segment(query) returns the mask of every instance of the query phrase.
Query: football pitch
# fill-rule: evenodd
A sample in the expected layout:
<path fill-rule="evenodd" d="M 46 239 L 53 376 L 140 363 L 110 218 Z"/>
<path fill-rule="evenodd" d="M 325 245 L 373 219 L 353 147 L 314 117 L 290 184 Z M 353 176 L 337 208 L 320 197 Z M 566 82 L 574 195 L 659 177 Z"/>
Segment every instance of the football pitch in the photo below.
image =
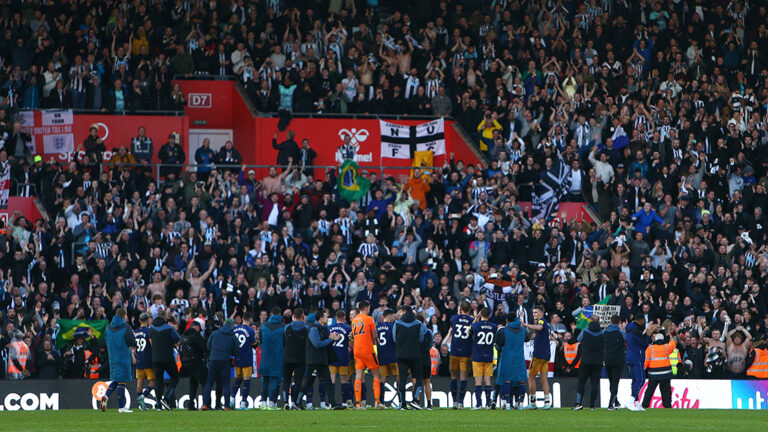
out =
<path fill-rule="evenodd" d="M 686 431 L 763 430 L 768 417 L 764 411 L 733 410 L 652 410 L 640 412 L 596 410 L 574 411 L 565 408 L 546 411 L 455 410 L 416 411 L 376 410 L 358 411 L 225 411 L 191 412 L 181 410 L 157 412 L 153 411 L 121 414 L 112 408 L 105 413 L 93 410 L 34 411 L 0 412 L 0 432 L 17 431 L 201 431 L 258 430 L 335 431 L 339 430 L 374 431 L 438 431 L 496 432 L 523 430 L 539 432 L 600 430 L 611 431 Z"/>

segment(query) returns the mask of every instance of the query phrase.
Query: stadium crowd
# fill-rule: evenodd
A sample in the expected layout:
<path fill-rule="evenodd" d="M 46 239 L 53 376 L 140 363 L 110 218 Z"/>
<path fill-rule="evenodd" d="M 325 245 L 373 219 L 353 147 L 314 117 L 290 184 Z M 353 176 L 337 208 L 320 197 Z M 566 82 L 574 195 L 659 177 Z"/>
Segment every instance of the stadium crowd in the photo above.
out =
<path fill-rule="evenodd" d="M 358 301 L 370 301 L 376 322 L 385 310 L 411 304 L 425 320 L 441 353 L 437 375 L 449 376 L 447 337 L 450 319 L 464 300 L 476 311 L 489 306 L 492 322 L 503 325 L 508 311 L 532 324 L 534 306 L 541 306 L 558 342 L 557 375 L 573 374 L 564 346 L 575 337 L 583 308 L 603 300 L 620 307 L 620 319 L 658 323 L 679 348 L 678 376 L 698 378 L 744 377 L 750 344 L 768 338 L 767 270 L 768 210 L 768 83 L 766 7 L 745 1 L 479 1 L 473 2 L 331 1 L 327 6 L 309 1 L 114 2 L 109 0 L 66 3 L 12 2 L 0 6 L 2 166 L 12 169 L 11 195 L 36 193 L 46 211 L 43 221 L 14 214 L 0 239 L 0 343 L 6 358 L 16 329 L 31 351 L 25 378 L 109 376 L 104 346 L 84 334 L 62 350 L 55 349 L 57 319 L 110 320 L 119 306 L 128 309 L 127 324 L 137 329 L 140 315 L 168 314 L 168 322 L 182 333 L 196 317 L 211 319 L 217 311 L 239 324 L 245 311 L 264 324 L 275 306 L 289 323 L 294 307 L 349 311 Z M 171 76 L 237 75 L 260 111 L 454 115 L 491 161 L 487 166 L 468 166 L 451 158 L 440 170 L 402 180 L 363 171 L 373 186 L 361 202 L 345 203 L 336 190 L 335 174 L 301 167 L 310 143 L 280 143 L 279 168 L 261 179 L 239 166 L 238 142 L 215 153 L 207 147 L 187 156 L 174 137 L 156 151 L 164 162 L 197 162 L 196 172 L 167 167 L 159 178 L 130 162 L 148 160 L 146 138 L 141 132 L 108 162 L 101 163 L 105 146 L 95 137 L 86 138 L 79 158 L 64 165 L 28 154 L 28 138 L 11 119 L 20 108 L 67 107 L 107 110 L 180 109 L 185 103 L 179 89 L 170 87 Z M 532 220 L 517 201 L 531 201 L 533 188 L 556 163 L 572 167 L 567 200 L 588 203 L 602 222 L 554 214 L 547 220 Z"/>

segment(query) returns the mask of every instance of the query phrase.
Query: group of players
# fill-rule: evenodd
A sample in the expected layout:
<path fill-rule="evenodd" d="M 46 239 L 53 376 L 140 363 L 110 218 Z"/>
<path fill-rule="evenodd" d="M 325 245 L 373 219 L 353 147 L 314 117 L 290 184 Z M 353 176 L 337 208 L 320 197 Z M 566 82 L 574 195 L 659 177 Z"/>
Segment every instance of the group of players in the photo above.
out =
<path fill-rule="evenodd" d="M 233 409 L 238 391 L 240 395 L 239 409 L 247 409 L 253 366 L 257 362 L 254 347 L 260 347 L 259 374 L 263 380 L 260 409 L 277 409 L 278 405 L 286 409 L 312 409 L 314 378 L 319 378 L 319 407 L 323 409 L 366 408 L 367 393 L 366 375 L 371 373 L 374 408 L 384 409 L 384 389 L 390 379 L 400 398 L 399 403 L 393 399 L 391 406 L 402 409 L 432 409 L 430 377 L 437 373 L 439 357 L 434 336 L 420 315 L 407 306 L 382 311 L 377 325 L 370 314 L 370 304 L 363 300 L 349 313 L 349 325 L 345 311 L 337 311 L 332 320 L 325 308 L 306 314 L 301 307 L 293 311 L 292 322 L 285 325 L 279 310 L 274 310 L 268 320 L 260 325 L 253 324 L 252 316 L 246 312 L 238 325 L 229 319 L 205 341 L 202 335 L 206 323 L 198 317 L 187 322 L 182 337 L 160 316 L 150 323 L 150 316 L 142 315 L 141 326 L 133 332 L 131 361 L 135 366 L 139 409 L 148 409 L 145 400 L 154 390 L 157 397 L 156 409 L 175 409 L 173 396 L 179 372 L 183 370 L 190 378 L 190 400 L 186 408 L 196 409 L 197 386 L 206 382 L 201 409 L 211 409 L 210 393 L 215 383 L 219 409 Z M 463 409 L 467 394 L 467 378 L 471 366 L 474 379 L 474 409 L 495 408 L 498 399 L 504 408 L 523 408 L 527 383 L 530 409 L 536 409 L 536 376 L 540 377 L 544 397 L 543 405 L 546 410 L 552 406 L 547 377 L 550 354 L 550 328 L 540 307 L 533 310 L 533 325 L 511 314 L 507 319 L 507 326 L 501 327 L 491 322 L 489 309 L 472 312 L 468 301 L 460 305 L 460 313 L 452 317 L 450 333 L 443 343 L 450 347 L 451 394 L 454 409 Z M 530 335 L 533 340 L 533 356 L 527 373 L 523 353 L 523 343 Z M 412 399 L 407 402 L 405 390 L 410 378 L 413 385 Z M 337 382 L 340 386 L 343 404 L 334 403 Z M 166 372 L 171 380 L 168 390 L 163 394 L 163 376 Z M 231 390 L 229 374 L 232 364 L 235 368 L 235 382 Z M 178 367 L 168 367 L 167 356 L 174 355 Z M 158 352 L 177 344 L 179 349 L 171 354 Z M 112 377 L 113 381 L 122 386 L 130 379 Z M 499 361 L 496 382 L 492 384 L 495 361 Z M 104 397 L 101 409 L 107 409 Z"/>

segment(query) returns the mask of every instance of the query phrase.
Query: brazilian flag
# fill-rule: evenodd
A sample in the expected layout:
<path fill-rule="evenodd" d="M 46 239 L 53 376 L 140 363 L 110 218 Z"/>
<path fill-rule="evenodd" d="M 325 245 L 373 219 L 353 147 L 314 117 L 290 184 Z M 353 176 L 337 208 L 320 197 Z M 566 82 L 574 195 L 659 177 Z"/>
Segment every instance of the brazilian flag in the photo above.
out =
<path fill-rule="evenodd" d="M 75 339 L 74 335 L 78 328 L 91 328 L 93 337 L 100 340 L 104 337 L 105 331 L 109 321 L 103 320 L 97 320 L 89 321 L 66 319 L 58 319 L 59 331 L 56 340 L 56 348 L 59 349 L 63 348 L 67 343 Z"/>
<path fill-rule="evenodd" d="M 590 322 L 590 318 L 592 317 L 593 311 L 593 306 L 588 306 L 583 308 L 581 313 L 577 320 L 577 328 L 582 329 L 587 328 Z M 603 299 L 596 303 L 598 305 L 602 305 L 607 304 L 610 300 L 611 295 L 606 295 Z"/>
<path fill-rule="evenodd" d="M 358 201 L 370 190 L 370 181 L 366 178 L 364 178 L 358 174 L 359 168 L 358 164 L 351 160 L 345 160 L 343 164 L 339 167 L 338 186 L 339 194 L 345 201 L 350 202 Z"/>

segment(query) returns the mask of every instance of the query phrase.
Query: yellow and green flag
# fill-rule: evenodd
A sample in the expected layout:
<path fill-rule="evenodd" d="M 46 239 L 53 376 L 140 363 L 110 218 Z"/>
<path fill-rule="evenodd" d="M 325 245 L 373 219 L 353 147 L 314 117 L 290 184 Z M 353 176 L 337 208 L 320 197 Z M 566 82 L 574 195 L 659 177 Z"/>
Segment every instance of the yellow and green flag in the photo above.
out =
<path fill-rule="evenodd" d="M 97 339 L 103 339 L 108 322 L 105 320 L 97 320 L 89 321 L 66 319 L 58 319 L 57 322 L 59 326 L 59 332 L 56 339 L 56 348 L 59 349 L 63 348 L 66 344 L 75 339 L 75 333 L 79 328 L 92 329 L 92 336 Z"/>
<path fill-rule="evenodd" d="M 338 184 L 339 195 L 346 201 L 349 202 L 359 201 L 367 193 L 370 188 L 370 180 L 359 175 L 359 167 L 357 163 L 351 160 L 345 160 L 343 164 L 339 167 Z"/>
<path fill-rule="evenodd" d="M 577 320 L 577 327 L 580 329 L 584 329 L 588 327 L 589 323 L 594 311 L 594 306 L 588 306 L 583 308 L 581 313 Z M 610 300 L 611 295 L 606 295 L 603 299 L 596 303 L 596 305 L 603 305 L 607 304 Z"/>

